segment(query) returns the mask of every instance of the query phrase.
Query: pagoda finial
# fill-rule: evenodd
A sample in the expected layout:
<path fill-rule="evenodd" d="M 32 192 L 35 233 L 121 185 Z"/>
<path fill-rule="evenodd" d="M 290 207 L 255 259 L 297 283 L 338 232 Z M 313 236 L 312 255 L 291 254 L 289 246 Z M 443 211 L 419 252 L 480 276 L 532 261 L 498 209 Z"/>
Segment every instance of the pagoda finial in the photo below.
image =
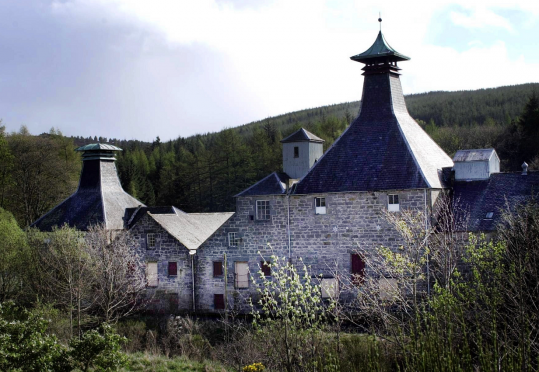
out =
<path fill-rule="evenodd" d="M 381 31 L 381 23 L 382 25 L 381 21 L 382 23 L 381 12 L 379 12 L 379 16 L 378 21 L 380 24 L 380 33 Z"/>

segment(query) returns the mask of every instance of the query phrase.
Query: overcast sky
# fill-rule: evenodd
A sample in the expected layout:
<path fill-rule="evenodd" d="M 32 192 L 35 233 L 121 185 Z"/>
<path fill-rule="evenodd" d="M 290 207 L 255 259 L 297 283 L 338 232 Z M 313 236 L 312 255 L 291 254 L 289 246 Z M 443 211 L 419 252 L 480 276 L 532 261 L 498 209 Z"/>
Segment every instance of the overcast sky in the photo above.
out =
<path fill-rule="evenodd" d="M 361 65 L 348 58 L 372 46 L 378 31 L 378 11 L 382 12 L 382 31 L 391 46 L 412 60 L 401 63 L 404 94 L 441 90 L 466 90 L 539 81 L 539 0 L 448 1 L 278 0 L 0 0 L 0 116 L 9 131 L 18 130 L 24 123 L 34 135 L 57 127 L 66 135 L 99 136 L 151 141 L 157 136 L 164 140 L 222 129 L 301 109 L 360 99 L 362 86 Z"/>

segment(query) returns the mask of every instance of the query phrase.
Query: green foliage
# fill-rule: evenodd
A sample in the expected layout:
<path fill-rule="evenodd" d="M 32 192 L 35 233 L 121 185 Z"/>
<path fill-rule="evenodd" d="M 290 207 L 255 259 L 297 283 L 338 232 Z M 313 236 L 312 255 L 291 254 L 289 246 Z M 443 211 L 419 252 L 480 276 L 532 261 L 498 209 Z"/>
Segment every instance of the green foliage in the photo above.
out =
<path fill-rule="evenodd" d="M 15 219 L 11 213 L 0 208 L 0 302 L 10 299 L 15 299 L 20 293 L 22 278 L 22 274 L 24 270 L 24 255 L 27 245 L 26 237 L 24 233 L 19 227 Z"/>
<path fill-rule="evenodd" d="M 40 314 L 33 314 L 27 310 L 16 306 L 12 302 L 0 303 L 0 370 L 7 371 L 70 371 L 71 369 L 68 362 L 67 351 L 63 346 L 58 343 L 56 337 L 47 335 L 46 333 L 48 321 L 42 318 Z"/>
<path fill-rule="evenodd" d="M 80 340 L 75 338 L 70 343 L 70 355 L 74 362 L 74 365 L 83 371 L 87 371 L 90 367 L 95 371 L 115 371 L 127 364 L 127 357 L 120 351 L 121 345 L 127 341 L 126 338 L 114 333 L 110 325 L 103 323 L 99 330 L 92 330 L 85 333 Z"/>

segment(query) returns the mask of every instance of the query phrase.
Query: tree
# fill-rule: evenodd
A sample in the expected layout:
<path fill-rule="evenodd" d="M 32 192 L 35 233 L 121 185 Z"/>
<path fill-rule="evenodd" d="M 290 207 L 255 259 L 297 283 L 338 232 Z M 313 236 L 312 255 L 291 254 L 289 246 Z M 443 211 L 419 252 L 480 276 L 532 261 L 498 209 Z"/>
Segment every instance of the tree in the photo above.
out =
<path fill-rule="evenodd" d="M 134 312 L 139 305 L 146 288 L 145 264 L 141 257 L 132 249 L 133 244 L 131 235 L 126 231 L 111 231 L 100 225 L 91 227 L 85 237 L 85 242 L 87 253 L 92 259 L 91 281 L 96 310 L 104 322 L 114 322 Z"/>
<path fill-rule="evenodd" d="M 85 248 L 83 232 L 65 225 L 60 228 L 54 228 L 51 233 L 44 233 L 33 230 L 28 236 L 33 249 L 34 263 L 34 272 L 32 277 L 28 277 L 33 283 L 36 293 L 47 301 L 63 308 L 69 315 L 71 337 L 73 337 L 76 319 L 79 338 L 82 333 L 82 327 L 83 315 L 89 311 L 95 300 L 92 277 L 91 257 Z"/>
<path fill-rule="evenodd" d="M 67 148 L 57 139 L 51 137 L 31 136 L 23 126 L 19 132 L 12 134 L 7 138 L 11 154 L 13 154 L 13 166 L 11 172 L 11 184 L 6 199 L 6 206 L 14 215 L 21 226 L 28 226 L 75 190 L 80 170 L 80 163 L 78 155 L 72 155 L 74 146 Z"/>
<path fill-rule="evenodd" d="M 21 273 L 24 272 L 23 255 L 27 243 L 25 234 L 19 227 L 16 221 L 11 213 L 0 208 L 0 303 L 9 299 L 16 299 L 21 293 L 21 288 L 23 279 Z"/>

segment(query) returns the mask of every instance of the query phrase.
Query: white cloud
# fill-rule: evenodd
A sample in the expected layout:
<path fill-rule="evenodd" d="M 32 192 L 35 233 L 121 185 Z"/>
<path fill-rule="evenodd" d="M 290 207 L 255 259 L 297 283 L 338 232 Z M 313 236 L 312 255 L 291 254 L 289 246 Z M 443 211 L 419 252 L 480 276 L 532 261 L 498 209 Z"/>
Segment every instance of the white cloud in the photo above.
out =
<path fill-rule="evenodd" d="M 85 24 L 115 25 L 126 30 L 126 35 L 107 46 L 116 55 L 129 54 L 124 67 L 112 66 L 106 78 L 115 80 L 107 85 L 95 78 L 95 85 L 85 87 L 95 90 L 95 96 L 110 97 L 117 93 L 123 95 L 109 105 L 114 109 L 117 122 L 126 121 L 137 132 L 125 137 L 152 139 L 158 133 L 164 139 L 231 126 L 299 109 L 359 99 L 361 94 L 361 64 L 350 61 L 348 57 L 366 50 L 376 38 L 378 11 L 382 13 L 384 34 L 392 47 L 413 59 L 402 64 L 404 93 L 417 93 L 432 90 L 452 90 L 471 89 L 529 82 L 539 66 L 528 62 L 523 56 L 515 57 L 508 53 L 504 38 L 517 28 L 499 10 L 515 9 L 523 11 L 535 20 L 539 14 L 539 2 L 519 0 L 509 3 L 501 0 L 453 1 L 449 0 L 409 2 L 393 0 L 375 4 L 361 0 L 336 1 L 314 0 L 276 0 L 239 7 L 230 1 L 198 0 L 54 0 L 52 10 L 56 18 L 83 33 Z M 444 13 L 456 25 L 471 29 L 487 29 L 499 37 L 497 42 L 484 43 L 477 35 L 462 49 L 432 45 L 427 42 L 432 20 Z M 154 117 L 158 117 L 150 132 L 147 124 Z M 110 85 L 120 86 L 123 90 L 111 90 Z M 156 93 L 150 94 L 142 91 L 149 88 Z M 100 74 L 95 68 L 87 73 Z"/>

